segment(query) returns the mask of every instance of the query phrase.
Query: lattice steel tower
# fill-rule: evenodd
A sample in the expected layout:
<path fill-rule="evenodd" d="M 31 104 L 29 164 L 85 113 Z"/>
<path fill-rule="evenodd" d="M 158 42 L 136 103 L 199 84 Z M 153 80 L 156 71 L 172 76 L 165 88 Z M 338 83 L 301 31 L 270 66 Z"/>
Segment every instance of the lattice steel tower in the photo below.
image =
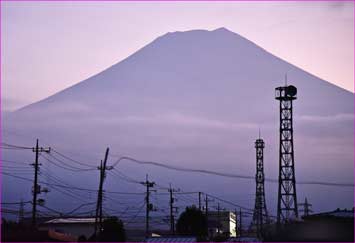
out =
<path fill-rule="evenodd" d="M 264 182 L 264 175 L 263 152 L 265 145 L 264 141 L 260 138 L 260 134 L 259 133 L 259 138 L 255 141 L 256 155 L 256 177 L 255 175 L 256 183 L 256 188 L 255 205 L 252 224 L 255 228 L 256 227 L 257 234 L 260 238 L 261 237 L 263 233 L 263 225 L 268 222 L 268 215 L 266 207 L 265 197 Z"/>
<path fill-rule="evenodd" d="M 277 224 L 288 222 L 288 221 L 298 217 L 297 196 L 296 192 L 295 169 L 293 138 L 293 110 L 292 103 L 297 97 L 297 88 L 291 85 L 289 86 L 285 86 L 276 88 L 275 99 L 280 101 L 280 129 L 279 127 L 280 134 L 279 157 L 279 178 L 278 197 L 277 220 Z"/>

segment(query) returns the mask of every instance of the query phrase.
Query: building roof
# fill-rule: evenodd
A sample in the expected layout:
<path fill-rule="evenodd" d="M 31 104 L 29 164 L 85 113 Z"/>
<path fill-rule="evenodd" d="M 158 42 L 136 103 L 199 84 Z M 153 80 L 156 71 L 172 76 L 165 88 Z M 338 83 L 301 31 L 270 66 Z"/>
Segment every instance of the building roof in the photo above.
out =
<path fill-rule="evenodd" d="M 345 209 L 343 210 L 337 209 L 337 210 L 329 212 L 326 212 L 315 214 L 310 215 L 306 217 L 312 218 L 319 217 L 328 217 L 345 218 L 354 218 L 354 210 L 349 210 Z"/>
<path fill-rule="evenodd" d="M 150 237 L 146 239 L 146 242 L 195 242 L 197 241 L 196 237 Z"/>
<path fill-rule="evenodd" d="M 78 223 L 91 224 L 95 223 L 95 218 L 57 218 L 45 222 L 44 224 L 69 224 Z"/>
<path fill-rule="evenodd" d="M 228 240 L 228 242 L 261 242 L 261 240 L 257 238 L 253 237 L 230 237 Z"/>

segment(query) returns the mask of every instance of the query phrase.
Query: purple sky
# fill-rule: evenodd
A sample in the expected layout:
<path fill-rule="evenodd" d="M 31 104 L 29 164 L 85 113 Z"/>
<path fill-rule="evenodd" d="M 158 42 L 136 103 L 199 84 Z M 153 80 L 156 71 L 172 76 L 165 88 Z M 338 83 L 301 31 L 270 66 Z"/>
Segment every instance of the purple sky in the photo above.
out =
<path fill-rule="evenodd" d="M 41 99 L 81 81 L 122 60 L 159 36 L 169 32 L 196 29 L 213 29 L 224 27 L 245 37 L 274 54 L 322 78 L 348 90 L 354 91 L 354 45 L 354 10 L 353 2 L 337 2 L 229 2 L 211 3 L 201 2 L 197 3 L 177 2 L 173 3 L 153 2 L 148 3 L 108 2 L 2 2 L 1 36 L 2 40 L 2 87 L 3 109 L 12 110 Z"/>

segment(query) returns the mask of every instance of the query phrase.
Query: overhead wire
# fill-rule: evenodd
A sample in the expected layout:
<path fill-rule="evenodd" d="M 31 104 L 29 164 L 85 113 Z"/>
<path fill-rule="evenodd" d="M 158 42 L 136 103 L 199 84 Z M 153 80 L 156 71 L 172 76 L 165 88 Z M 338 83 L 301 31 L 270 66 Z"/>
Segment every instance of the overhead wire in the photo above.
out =
<path fill-rule="evenodd" d="M 10 144 L 3 142 L 1 142 L 1 147 L 4 148 L 3 146 L 10 148 L 19 149 L 30 150 L 34 149 L 31 147 L 23 146 Z"/>
<path fill-rule="evenodd" d="M 255 180 L 255 176 L 250 176 L 246 175 L 236 174 L 221 172 L 212 171 L 203 169 L 196 169 L 179 167 L 165 164 L 159 162 L 151 161 L 145 161 L 126 156 L 122 156 L 111 166 L 116 167 L 120 162 L 125 160 L 140 164 L 147 165 L 151 165 L 161 167 L 172 170 L 178 171 L 198 173 L 207 174 L 218 176 L 243 179 Z M 320 185 L 325 186 L 346 187 L 354 187 L 354 183 L 343 183 L 333 182 L 311 181 L 299 181 L 295 183 L 297 184 L 306 185 Z M 265 178 L 265 181 L 273 183 L 278 183 L 278 179 Z"/>
<path fill-rule="evenodd" d="M 52 148 L 52 151 L 62 157 L 72 162 L 76 163 L 80 165 L 85 166 L 89 168 L 92 168 L 97 169 L 97 166 L 94 166 L 83 162 L 77 161 L 79 160 L 75 160 L 68 156 L 57 150 Z"/>

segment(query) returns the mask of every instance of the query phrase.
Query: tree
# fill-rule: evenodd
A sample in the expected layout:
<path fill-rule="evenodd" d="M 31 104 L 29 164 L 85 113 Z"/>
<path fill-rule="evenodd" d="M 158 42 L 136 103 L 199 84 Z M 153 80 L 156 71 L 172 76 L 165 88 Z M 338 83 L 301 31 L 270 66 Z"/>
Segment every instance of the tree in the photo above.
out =
<path fill-rule="evenodd" d="M 194 206 L 190 207 L 186 207 L 186 209 L 180 216 L 177 222 L 177 232 L 182 235 L 192 235 L 197 237 L 200 238 L 206 237 L 208 232 L 207 227 L 207 221 L 206 217 L 201 210 L 200 210 Z"/>
<path fill-rule="evenodd" d="M 116 217 L 111 217 L 109 218 L 104 220 L 103 225 L 103 229 L 102 233 L 98 236 L 98 241 L 105 242 L 123 242 L 126 240 L 126 236 L 124 226 L 121 220 L 120 220 Z"/>

